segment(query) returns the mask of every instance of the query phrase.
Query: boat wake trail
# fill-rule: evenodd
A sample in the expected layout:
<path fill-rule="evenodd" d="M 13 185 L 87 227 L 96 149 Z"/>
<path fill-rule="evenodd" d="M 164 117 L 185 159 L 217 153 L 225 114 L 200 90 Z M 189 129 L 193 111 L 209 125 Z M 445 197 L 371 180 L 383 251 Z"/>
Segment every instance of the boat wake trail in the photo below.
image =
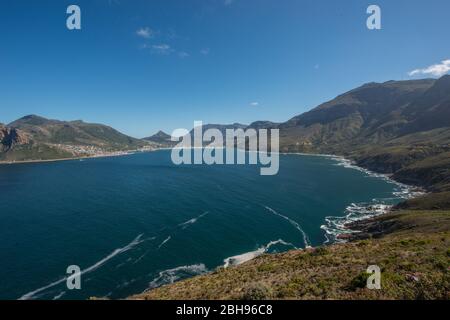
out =
<path fill-rule="evenodd" d="M 180 228 L 183 230 L 194 224 L 200 219 L 207 215 L 209 212 L 207 211 L 196 217 L 184 222 L 177 225 L 173 228 L 173 232 L 159 244 L 156 250 L 158 250 L 162 247 L 169 241 L 170 241 L 176 232 L 176 228 Z M 137 264 L 138 263 L 153 249 L 149 249 L 137 259 L 133 262 L 133 264 Z M 153 240 L 157 238 L 155 237 L 151 238 L 149 240 Z"/>
<path fill-rule="evenodd" d="M 116 249 L 111 253 L 104 258 L 97 262 L 93 265 L 85 269 L 80 271 L 80 276 L 88 273 L 93 271 L 97 269 L 103 265 L 108 261 L 118 255 L 130 250 L 145 240 L 141 239 L 144 234 L 140 234 L 131 242 L 125 246 L 121 248 Z M 28 293 L 24 294 L 19 300 L 27 300 L 32 299 L 38 297 L 38 294 L 48 289 L 58 285 L 66 281 L 67 281 L 68 277 L 64 277 L 60 279 L 45 286 Z"/>
<path fill-rule="evenodd" d="M 311 247 L 311 244 L 307 235 L 304 231 L 300 225 L 300 224 L 286 216 L 283 215 L 279 213 L 273 209 L 267 206 L 265 206 L 266 209 L 273 214 L 278 216 L 286 220 L 292 225 L 301 233 L 303 237 L 303 241 L 306 249 Z"/>
<path fill-rule="evenodd" d="M 208 214 L 210 212 L 205 212 L 199 216 L 195 218 L 193 218 L 183 223 L 179 223 L 181 224 L 177 225 L 183 229 L 185 229 L 191 225 L 195 223 L 200 219 Z"/>
<path fill-rule="evenodd" d="M 169 236 L 163 241 L 162 242 L 158 247 L 158 249 L 159 249 L 167 243 L 171 238 L 171 236 Z"/>

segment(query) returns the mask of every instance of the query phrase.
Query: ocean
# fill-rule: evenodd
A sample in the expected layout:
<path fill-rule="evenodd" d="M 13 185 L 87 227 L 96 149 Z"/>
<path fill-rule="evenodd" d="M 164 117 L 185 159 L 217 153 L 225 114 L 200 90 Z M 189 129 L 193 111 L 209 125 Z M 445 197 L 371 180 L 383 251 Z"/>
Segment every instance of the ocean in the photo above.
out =
<path fill-rule="evenodd" d="M 154 152 L 140 153 L 125 156 L 56 162 L 0 165 L 0 299 L 86 299 L 93 297 L 123 298 L 168 283 L 223 267 L 239 264 L 265 253 L 273 253 L 337 242 L 336 234 L 346 230 L 341 227 L 348 221 L 384 212 L 388 207 L 411 195 L 409 188 L 393 182 L 381 175 L 376 175 L 357 168 L 341 158 L 306 155 L 280 155 L 280 172 L 274 176 L 261 176 L 257 165 L 189 165 L 177 166 L 172 164 L 169 149 Z M 81 290 L 69 290 L 66 285 L 67 269 L 71 264 L 81 268 Z"/>

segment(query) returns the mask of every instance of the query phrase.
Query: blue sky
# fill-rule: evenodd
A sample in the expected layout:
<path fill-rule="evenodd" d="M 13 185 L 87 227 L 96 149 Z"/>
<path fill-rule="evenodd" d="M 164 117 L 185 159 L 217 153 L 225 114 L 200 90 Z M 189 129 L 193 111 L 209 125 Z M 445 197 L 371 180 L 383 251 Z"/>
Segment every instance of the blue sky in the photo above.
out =
<path fill-rule="evenodd" d="M 33 1 L 16 0 L 0 2 L 0 122 L 7 123 L 27 114 L 38 114 L 50 118 L 105 123 L 135 137 L 145 137 L 161 129 L 170 133 L 175 128 L 191 128 L 195 119 L 208 123 L 248 123 L 258 120 L 284 121 L 365 82 L 437 77 L 437 73 L 447 72 L 450 65 L 441 62 L 450 59 L 450 44 L 448 40 L 450 5 L 448 0 L 413 1 L 409 0 L 342 0 L 156 0 L 150 1 L 126 0 L 47 0 Z M 82 31 L 69 31 L 66 27 L 66 8 L 71 4 L 79 5 L 82 12 Z M 380 5 L 382 12 L 382 30 L 371 31 L 366 28 L 366 9 L 371 4 Z"/>

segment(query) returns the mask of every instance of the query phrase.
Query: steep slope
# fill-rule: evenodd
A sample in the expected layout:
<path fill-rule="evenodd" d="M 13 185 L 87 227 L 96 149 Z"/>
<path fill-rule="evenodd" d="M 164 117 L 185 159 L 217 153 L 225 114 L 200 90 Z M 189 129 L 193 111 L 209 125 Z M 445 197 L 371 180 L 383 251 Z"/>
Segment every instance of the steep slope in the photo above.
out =
<path fill-rule="evenodd" d="M 284 123 L 279 126 L 280 131 L 282 150 L 287 151 L 303 151 L 314 150 L 326 152 L 334 152 L 338 150 L 346 150 L 354 147 L 355 143 L 379 143 L 398 136 L 400 129 L 404 127 L 409 121 L 402 113 L 404 108 L 416 101 L 435 84 L 435 80 L 425 79 L 426 80 L 402 81 L 391 81 L 384 83 L 369 83 L 342 95 Z"/>
<path fill-rule="evenodd" d="M 393 174 L 394 179 L 406 183 L 421 186 L 433 192 L 450 191 L 450 76 L 445 76 L 437 80 L 391 81 L 384 83 L 370 83 L 348 92 L 310 111 L 279 125 L 281 150 L 285 152 L 312 152 L 340 154 L 355 160 L 358 165 L 382 173 Z"/>
<path fill-rule="evenodd" d="M 16 146 L 26 144 L 30 141 L 27 135 L 19 130 L 11 128 L 9 128 L 2 124 L 0 124 L 0 151 L 6 152 L 6 151 L 10 150 Z"/>
<path fill-rule="evenodd" d="M 404 110 L 402 114 L 408 121 L 408 123 L 401 131 L 402 134 L 407 134 L 432 130 L 437 128 L 450 127 L 450 74 L 437 80 L 433 86 Z"/>

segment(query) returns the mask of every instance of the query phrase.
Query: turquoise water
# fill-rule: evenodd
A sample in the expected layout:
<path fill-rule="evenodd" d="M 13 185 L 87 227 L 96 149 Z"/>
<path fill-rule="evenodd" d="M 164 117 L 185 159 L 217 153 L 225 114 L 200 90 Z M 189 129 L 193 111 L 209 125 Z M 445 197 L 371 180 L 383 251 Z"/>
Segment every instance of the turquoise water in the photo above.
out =
<path fill-rule="evenodd" d="M 259 176 L 259 166 L 233 165 L 209 166 L 176 166 L 171 163 L 169 150 L 127 156 L 58 162 L 9 165 L 0 166 L 0 299 L 30 298 L 35 299 L 83 299 L 93 296 L 107 296 L 111 298 L 122 298 L 149 288 L 207 271 L 223 265 L 239 263 L 264 252 L 275 252 L 323 244 L 327 240 L 323 227 L 328 216 L 347 216 L 350 204 L 394 203 L 400 200 L 392 195 L 400 187 L 383 179 L 370 176 L 363 172 L 337 165 L 337 161 L 327 157 L 284 155 L 280 156 L 280 170 L 277 176 Z M 68 290 L 64 279 L 68 265 L 78 265 L 82 269 L 81 290 Z"/>

